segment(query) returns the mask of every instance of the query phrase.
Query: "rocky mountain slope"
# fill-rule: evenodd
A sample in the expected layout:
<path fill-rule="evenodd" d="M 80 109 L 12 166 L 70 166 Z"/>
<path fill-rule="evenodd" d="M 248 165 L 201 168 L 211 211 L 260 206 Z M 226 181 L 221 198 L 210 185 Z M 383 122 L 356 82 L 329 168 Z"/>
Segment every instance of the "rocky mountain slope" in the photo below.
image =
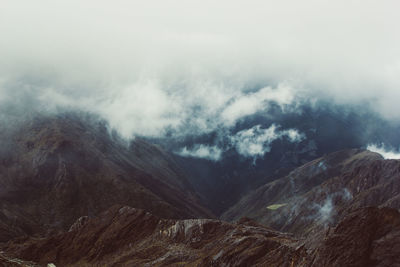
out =
<path fill-rule="evenodd" d="M 170 220 L 160 219 L 145 211 L 128 207 L 115 206 L 94 219 L 81 218 L 66 232 L 47 238 L 21 239 L 10 242 L 2 248 L 8 259 L 22 259 L 36 262 L 39 266 L 46 266 L 49 262 L 59 266 L 399 266 L 400 213 L 396 210 L 388 208 L 364 208 L 358 209 L 346 216 L 336 227 L 324 231 L 323 238 L 314 238 L 313 242 L 317 248 L 311 248 L 305 239 L 297 239 L 290 235 L 282 233 L 260 225 L 248 219 L 244 219 L 236 223 L 229 223 L 211 219 Z"/>
<path fill-rule="evenodd" d="M 89 117 L 85 119 L 75 114 L 65 114 L 53 117 L 39 117 L 15 129 L 10 139 L 1 141 L 7 144 L 7 153 L 2 152 L 0 162 L 0 240 L 4 241 L 13 237 L 51 231 L 65 230 L 78 218 L 85 215 L 94 216 L 115 204 L 128 205 L 145 209 L 164 218 L 190 218 L 213 217 L 211 213 L 202 206 L 196 194 L 188 182 L 184 173 L 169 155 L 161 149 L 137 138 L 129 144 L 110 133 L 102 122 Z"/>
<path fill-rule="evenodd" d="M 400 209 L 400 160 L 385 160 L 378 154 L 362 150 L 344 150 L 319 158 L 292 171 L 288 176 L 263 186 L 243 198 L 221 217 L 226 220 L 237 220 L 242 216 L 247 216 L 261 223 L 268 225 L 278 230 L 295 233 L 299 236 L 304 236 L 318 232 L 320 228 L 325 228 L 338 222 L 347 214 L 360 207 L 377 206 L 391 207 L 396 209 Z"/>

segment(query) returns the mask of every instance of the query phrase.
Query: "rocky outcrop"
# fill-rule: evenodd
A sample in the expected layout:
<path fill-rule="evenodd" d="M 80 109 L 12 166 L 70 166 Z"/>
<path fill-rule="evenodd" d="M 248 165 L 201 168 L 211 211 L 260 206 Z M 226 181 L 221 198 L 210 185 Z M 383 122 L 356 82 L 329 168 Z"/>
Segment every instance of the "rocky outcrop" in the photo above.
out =
<path fill-rule="evenodd" d="M 33 262 L 30 262 L 26 261 L 16 258 L 10 257 L 6 255 L 2 252 L 0 252 L 0 266 L 3 267 L 40 267 L 40 265 Z M 47 266 L 50 267 L 54 267 L 52 266 Z"/>

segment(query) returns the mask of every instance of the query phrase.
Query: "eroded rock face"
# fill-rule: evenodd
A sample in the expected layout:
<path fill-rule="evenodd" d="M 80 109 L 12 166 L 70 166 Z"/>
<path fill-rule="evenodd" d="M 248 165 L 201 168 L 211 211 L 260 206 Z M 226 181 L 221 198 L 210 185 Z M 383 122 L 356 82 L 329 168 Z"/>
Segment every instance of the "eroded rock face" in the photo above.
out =
<path fill-rule="evenodd" d="M 69 229 L 69 233 L 71 231 L 75 231 L 81 229 L 87 222 L 88 224 L 89 218 L 88 216 L 84 216 L 80 217 Z"/>
<path fill-rule="evenodd" d="M 6 255 L 2 252 L 0 252 L 0 266 L 3 267 L 39 267 L 41 266 L 33 262 L 26 261 Z"/>

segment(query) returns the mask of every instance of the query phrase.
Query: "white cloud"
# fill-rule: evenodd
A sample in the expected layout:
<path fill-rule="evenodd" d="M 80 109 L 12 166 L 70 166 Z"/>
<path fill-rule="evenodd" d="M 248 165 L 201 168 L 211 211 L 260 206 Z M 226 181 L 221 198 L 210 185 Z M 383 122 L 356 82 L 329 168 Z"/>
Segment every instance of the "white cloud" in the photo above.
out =
<path fill-rule="evenodd" d="M 334 200 L 339 201 L 337 200 L 344 201 L 350 201 L 353 197 L 350 191 L 346 188 L 343 189 L 343 190 L 336 192 L 331 193 L 327 196 L 323 202 L 324 203 L 312 203 L 309 205 L 313 211 L 313 214 L 305 219 L 312 220 L 318 219 L 319 222 L 325 225 L 332 223 L 335 215 L 336 215 Z M 320 192 L 321 193 L 325 194 L 326 193 Z"/>
<path fill-rule="evenodd" d="M 400 159 L 400 152 L 396 151 L 390 150 L 385 149 L 384 145 L 379 146 L 375 144 L 370 144 L 367 146 L 367 150 L 378 153 L 384 157 L 386 159 Z"/>
<path fill-rule="evenodd" d="M 330 197 L 328 197 L 325 201 L 323 205 L 320 207 L 319 212 L 319 216 L 321 221 L 324 222 L 330 222 L 332 213 L 334 207 L 332 202 L 332 198 Z"/>
<path fill-rule="evenodd" d="M 280 139 L 286 137 L 292 142 L 298 142 L 304 139 L 304 135 L 299 133 L 296 129 L 282 130 L 278 130 L 279 126 L 272 124 L 268 129 L 262 129 L 260 125 L 255 126 L 249 129 L 243 130 L 237 133 L 231 137 L 231 141 L 233 145 L 236 149 L 239 154 L 245 157 L 249 157 L 255 160 L 260 157 L 263 157 L 265 153 L 269 153 L 271 148 L 270 146 L 275 140 Z"/>
<path fill-rule="evenodd" d="M 228 138 L 229 142 L 222 147 L 218 147 L 217 145 L 212 146 L 201 144 L 195 144 L 192 148 L 184 147 L 180 150 L 175 152 L 177 154 L 184 157 L 190 157 L 203 158 L 215 161 L 219 161 L 222 157 L 224 152 L 231 148 L 235 148 L 240 155 L 247 158 L 253 158 L 255 164 L 256 159 L 262 157 L 271 150 L 271 145 L 275 140 L 285 138 L 291 142 L 301 142 L 305 137 L 305 135 L 300 133 L 295 129 L 279 130 L 280 126 L 273 124 L 269 128 L 265 129 L 261 128 L 261 125 L 257 125 L 251 128 L 240 131 L 231 136 L 227 135 L 222 138 Z"/>
<path fill-rule="evenodd" d="M 302 141 L 305 137 L 304 135 L 299 133 L 297 130 L 293 129 L 289 129 L 289 130 L 282 131 L 281 134 L 283 136 L 287 136 L 288 139 L 292 142 L 298 142 Z"/>
<path fill-rule="evenodd" d="M 209 146 L 201 144 L 197 144 L 191 149 L 187 149 L 189 148 L 185 147 L 179 151 L 175 153 L 181 156 L 186 157 L 202 158 L 207 159 L 213 161 L 217 161 L 221 159 L 222 154 L 222 150 L 216 146 Z"/>
<path fill-rule="evenodd" d="M 252 115 L 263 110 L 267 110 L 267 109 L 271 101 L 279 105 L 284 108 L 285 106 L 293 103 L 294 97 L 293 89 L 286 84 L 279 84 L 277 88 L 266 87 L 259 90 L 259 91 L 247 94 L 242 94 L 234 98 L 227 106 L 223 111 L 221 115 L 222 119 L 225 124 L 229 126 L 234 125 L 237 120 L 246 116 Z"/>
<path fill-rule="evenodd" d="M 246 157 L 260 157 L 271 150 L 269 144 L 273 141 L 279 138 L 276 132 L 276 127 L 277 126 L 273 125 L 266 129 L 261 129 L 260 124 L 249 129 L 238 132 L 235 136 L 232 137 L 232 141 L 238 153 Z"/>
<path fill-rule="evenodd" d="M 284 107 L 302 98 L 331 98 L 337 103 L 359 104 L 367 103 L 387 118 L 400 119 L 400 106 L 396 103 L 400 96 L 400 36 L 398 32 L 400 3 L 396 0 L 367 1 L 349 0 L 325 1 L 314 0 L 294 1 L 238 1 L 187 1 L 169 0 L 161 1 L 147 0 L 119 1 L 93 0 L 84 1 L 40 0 L 34 1 L 2 0 L 0 11 L 0 106 L 19 106 L 25 108 L 29 105 L 50 111 L 59 107 L 72 107 L 100 113 L 126 137 L 137 134 L 157 136 L 172 128 L 179 134 L 185 134 L 188 130 L 198 133 L 211 131 L 221 126 L 230 127 L 243 117 L 268 110 L 269 102 L 273 101 Z"/>

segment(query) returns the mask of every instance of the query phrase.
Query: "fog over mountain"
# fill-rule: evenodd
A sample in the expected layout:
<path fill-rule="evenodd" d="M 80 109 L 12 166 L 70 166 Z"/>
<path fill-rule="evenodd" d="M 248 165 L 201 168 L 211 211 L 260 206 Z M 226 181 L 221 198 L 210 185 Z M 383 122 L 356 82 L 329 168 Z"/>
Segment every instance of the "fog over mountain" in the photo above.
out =
<path fill-rule="evenodd" d="M 398 33 L 400 19 L 397 13 L 400 5 L 397 1 L 288 1 L 195 1 L 85 1 L 58 1 L 42 0 L 31 2 L 4 0 L 0 12 L 0 133 L 3 140 L 10 140 L 13 127 L 36 116 L 63 113 L 72 111 L 92 114 L 107 121 L 111 133 L 114 129 L 128 143 L 137 136 L 158 144 L 174 155 L 190 175 L 189 180 L 217 214 L 234 204 L 246 191 L 286 174 L 294 168 L 324 154 L 347 148 L 368 148 L 388 157 L 396 157 L 400 147 L 400 106 L 397 102 L 400 97 L 400 37 Z M 8 143 L 4 141 L 0 153 L 7 155 Z"/>
<path fill-rule="evenodd" d="M 110 265 L 159 266 L 399 266 L 400 214 L 400 34 L 400 2 L 396 0 L 287 0 L 221 1 L 165 0 L 85 0 L 1 0 L 0 5 L 0 265 L 9 266 L 106 266 Z"/>
<path fill-rule="evenodd" d="M 166 134 L 181 135 L 200 134 L 229 129 L 245 117 L 261 113 L 268 113 L 272 102 L 278 105 L 286 112 L 295 112 L 298 105 L 306 103 L 311 105 L 321 101 L 345 105 L 358 105 L 378 113 L 386 119 L 398 121 L 400 117 L 399 104 L 400 38 L 397 33 L 400 19 L 396 13 L 400 5 L 397 1 L 275 1 L 201 1 L 120 1 L 112 3 L 108 1 L 52 1 L 42 0 L 31 2 L 4 0 L 0 12 L 0 99 L 2 116 L 18 114 L 20 110 L 29 111 L 52 112 L 58 109 L 77 109 L 93 112 L 103 117 L 127 139 L 137 135 L 161 137 Z"/>

